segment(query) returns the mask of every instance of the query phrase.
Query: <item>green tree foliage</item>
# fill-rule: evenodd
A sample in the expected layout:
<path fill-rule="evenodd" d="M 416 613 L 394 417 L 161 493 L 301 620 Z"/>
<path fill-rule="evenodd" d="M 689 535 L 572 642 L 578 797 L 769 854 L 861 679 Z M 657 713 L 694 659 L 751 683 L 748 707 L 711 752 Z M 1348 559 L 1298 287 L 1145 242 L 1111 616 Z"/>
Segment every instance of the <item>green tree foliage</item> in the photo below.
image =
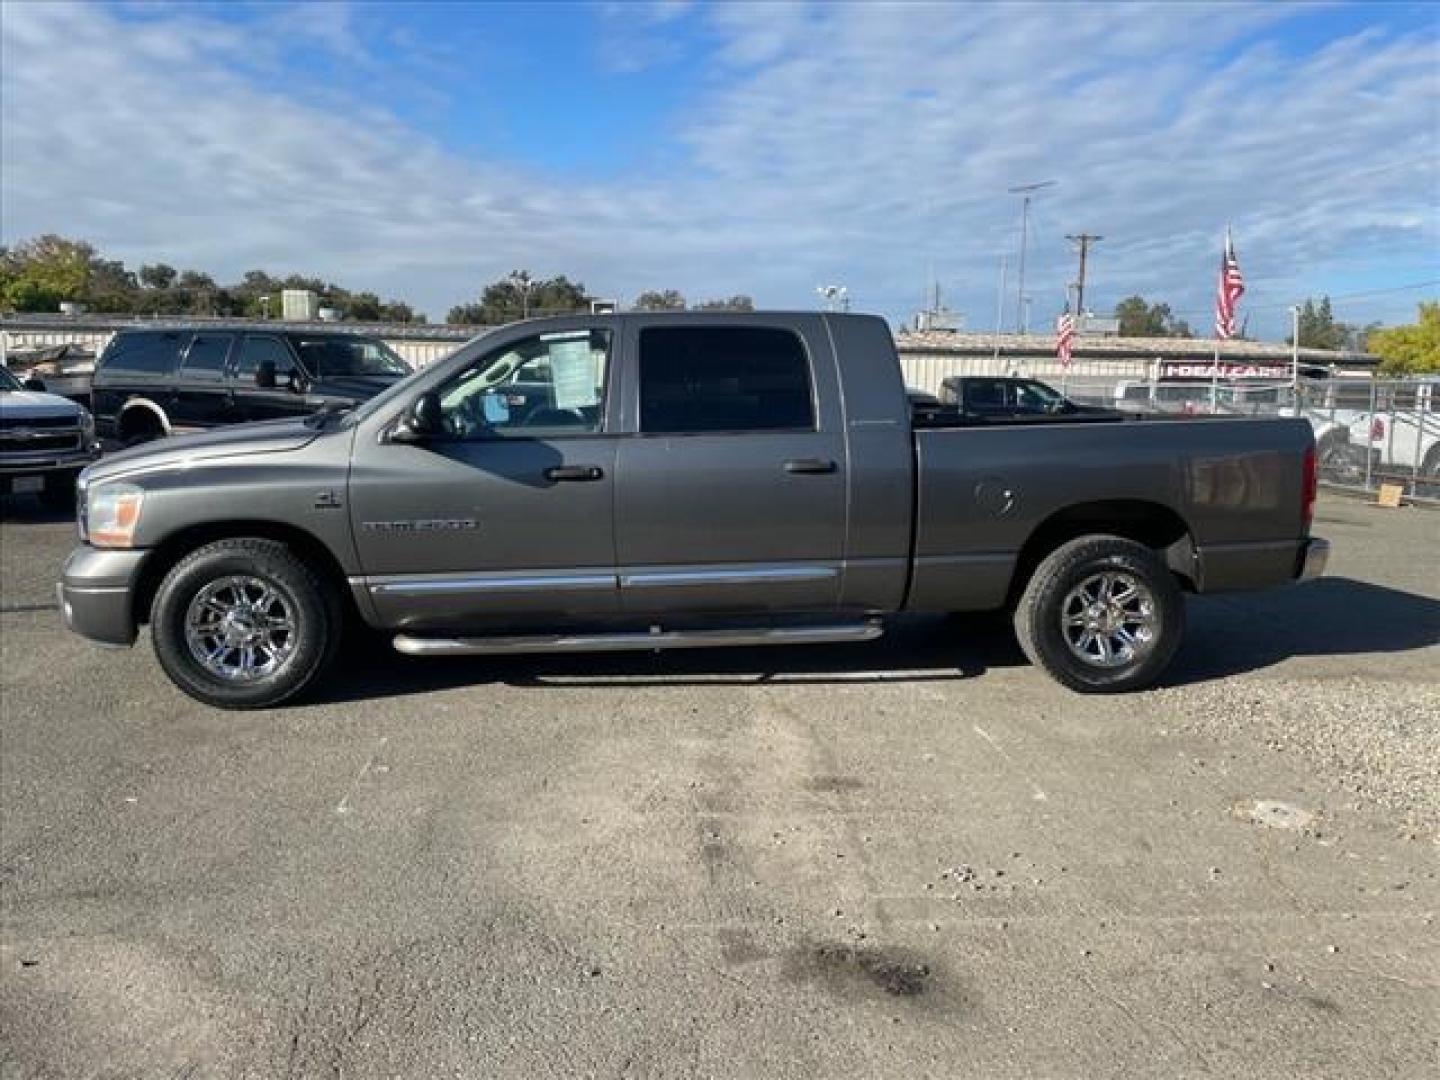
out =
<path fill-rule="evenodd" d="M 86 301 L 96 254 L 92 245 L 66 239 L 53 234 L 47 234 L 6 250 L 0 266 L 0 290 L 5 306 L 20 311 L 54 311 L 61 301 Z"/>
<path fill-rule="evenodd" d="M 48 234 L 0 251 L 0 308 L 25 312 L 54 312 L 62 301 L 83 301 L 93 312 L 161 317 L 207 316 L 230 317 L 259 317 L 266 312 L 260 297 L 269 296 L 268 314 L 277 318 L 281 310 L 281 292 L 288 288 L 311 289 L 320 296 L 322 304 L 340 309 L 345 318 L 395 322 L 413 321 L 415 312 L 407 303 L 381 300 L 373 293 L 355 293 L 319 278 L 293 274 L 281 278 L 260 270 L 248 271 L 238 283 L 222 287 L 211 275 L 195 270 L 181 271 L 164 263 L 142 265 L 137 276 L 120 261 L 103 259 L 90 244 Z"/>
<path fill-rule="evenodd" d="M 636 299 L 633 306 L 636 310 L 647 311 L 682 311 L 686 309 L 686 301 L 684 296 L 676 290 L 672 289 L 661 290 L 648 290 L 641 293 Z"/>
<path fill-rule="evenodd" d="M 754 304 L 752 298 L 747 295 L 739 294 L 726 299 L 720 299 L 708 300 L 694 306 L 694 310 L 701 311 L 723 311 L 746 312 L 754 311 Z"/>
<path fill-rule="evenodd" d="M 1119 335 L 1129 337 L 1171 337 L 1188 338 L 1194 336 L 1186 320 L 1175 318 L 1167 303 L 1149 303 L 1142 296 L 1134 295 L 1119 302 L 1113 311 L 1119 322 Z"/>
<path fill-rule="evenodd" d="M 139 279 L 142 286 L 149 289 L 167 289 L 174 283 L 178 273 L 175 268 L 163 263 L 149 265 L 142 265 L 139 272 Z"/>
<path fill-rule="evenodd" d="M 1312 299 L 1307 298 L 1299 313 L 1299 344 L 1304 347 L 1332 350 L 1344 349 L 1351 340 L 1353 328 L 1334 319 L 1329 297 L 1325 296 L 1317 306 Z M 1293 335 L 1287 335 L 1286 342 L 1291 344 Z"/>
<path fill-rule="evenodd" d="M 564 274 L 548 279 L 535 279 L 526 271 L 515 271 L 506 277 L 487 285 L 482 289 L 478 302 L 454 306 L 447 315 L 447 323 L 461 325 L 496 325 L 534 316 L 588 312 L 591 300 L 583 284 L 570 281 Z"/>
<path fill-rule="evenodd" d="M 1381 358 L 1380 372 L 1387 375 L 1401 375 L 1425 373 L 1440 373 L 1440 301 L 1420 302 L 1417 322 L 1413 324 L 1374 330 L 1367 335 L 1366 347 Z"/>

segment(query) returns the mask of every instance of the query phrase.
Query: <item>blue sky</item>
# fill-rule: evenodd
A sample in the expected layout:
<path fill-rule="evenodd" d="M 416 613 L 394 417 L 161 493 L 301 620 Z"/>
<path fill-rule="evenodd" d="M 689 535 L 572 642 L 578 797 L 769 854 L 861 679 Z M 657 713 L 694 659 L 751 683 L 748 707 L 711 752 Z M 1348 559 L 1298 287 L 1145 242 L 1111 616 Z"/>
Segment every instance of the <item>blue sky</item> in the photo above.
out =
<path fill-rule="evenodd" d="M 677 287 L 694 301 L 744 291 L 765 306 L 814 306 L 816 284 L 846 283 L 857 307 L 899 319 L 918 306 L 930 273 L 974 329 L 994 326 L 999 258 L 1018 249 L 1018 208 L 1007 186 L 1057 178 L 1035 207 L 1027 282 L 1037 325 L 1053 318 L 1075 269 L 1065 232 L 1101 232 L 1087 292 L 1098 310 L 1133 292 L 1169 302 L 1198 328 L 1207 326 L 1220 233 L 1231 219 L 1250 290 L 1241 306 L 1259 335 L 1284 334 L 1287 304 L 1306 295 L 1363 293 L 1440 279 L 1440 17 L 1435 6 L 1370 4 L 1064 5 L 584 3 L 570 4 L 81 4 L 8 2 L 0 16 L 0 228 L 7 243 L 48 230 L 85 238 L 130 263 L 162 260 L 232 278 L 253 267 L 311 273 L 412 301 L 434 318 L 515 267 L 581 278 L 594 293 L 628 300 L 644 288 Z M 1402 321 L 1434 287 L 1335 301 L 1342 319 Z"/>

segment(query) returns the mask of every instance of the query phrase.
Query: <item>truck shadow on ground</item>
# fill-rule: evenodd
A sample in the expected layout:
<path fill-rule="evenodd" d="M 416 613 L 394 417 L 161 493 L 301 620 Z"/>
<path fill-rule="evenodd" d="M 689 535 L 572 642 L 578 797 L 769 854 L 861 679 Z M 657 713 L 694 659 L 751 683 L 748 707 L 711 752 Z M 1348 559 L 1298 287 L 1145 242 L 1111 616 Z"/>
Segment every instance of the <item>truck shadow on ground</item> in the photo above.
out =
<path fill-rule="evenodd" d="M 28 493 L 8 493 L 0 496 L 0 520 L 8 522 L 21 522 L 29 524 L 40 524 L 70 522 L 75 519 L 75 510 L 73 506 L 65 507 L 51 507 L 41 502 L 38 496 Z"/>
<path fill-rule="evenodd" d="M 1440 644 L 1440 600 L 1347 578 L 1334 577 L 1264 592 L 1195 597 L 1189 599 L 1187 638 L 1162 685 L 1181 686 L 1262 669 L 1293 657 L 1317 657 L 1409 652 Z"/>
<path fill-rule="evenodd" d="M 991 669 L 1024 666 L 1027 662 L 1016 643 L 1008 614 L 989 613 L 954 617 L 912 616 L 895 620 L 884 638 L 867 644 L 617 653 L 421 659 L 397 655 L 384 637 L 370 634 L 346 649 L 337 671 L 311 699 L 317 704 L 416 694 L 488 683 L 540 688 L 736 685 L 807 685 L 958 681 L 979 677 Z M 1179 687 L 1265 668 L 1293 657 L 1407 652 L 1440 644 L 1440 600 L 1344 578 L 1327 578 L 1305 585 L 1265 592 L 1188 599 L 1188 636 L 1162 686 Z"/>

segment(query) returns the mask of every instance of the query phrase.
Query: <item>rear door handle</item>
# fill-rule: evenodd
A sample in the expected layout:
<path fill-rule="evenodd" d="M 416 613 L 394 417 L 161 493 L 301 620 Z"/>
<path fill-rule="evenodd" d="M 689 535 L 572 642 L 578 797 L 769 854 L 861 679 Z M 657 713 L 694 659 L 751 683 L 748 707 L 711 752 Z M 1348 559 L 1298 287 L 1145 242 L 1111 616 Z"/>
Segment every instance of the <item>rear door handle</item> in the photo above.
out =
<path fill-rule="evenodd" d="M 784 469 L 787 473 L 796 474 L 823 474 L 835 472 L 837 468 L 836 461 L 816 458 L 788 459 L 784 464 Z"/>
<path fill-rule="evenodd" d="M 543 474 L 547 480 L 556 481 L 594 481 L 602 479 L 604 474 L 600 467 L 591 465 L 569 465 L 549 467 L 545 469 Z"/>

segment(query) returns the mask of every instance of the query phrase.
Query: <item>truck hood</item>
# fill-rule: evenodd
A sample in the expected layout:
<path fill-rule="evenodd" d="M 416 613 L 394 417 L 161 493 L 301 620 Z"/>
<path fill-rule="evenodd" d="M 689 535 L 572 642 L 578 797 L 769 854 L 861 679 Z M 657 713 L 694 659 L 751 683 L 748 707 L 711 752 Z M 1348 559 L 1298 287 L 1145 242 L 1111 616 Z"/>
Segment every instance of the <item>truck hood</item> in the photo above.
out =
<path fill-rule="evenodd" d="M 236 425 L 198 434 L 164 438 L 107 456 L 86 469 L 84 475 L 88 481 L 114 478 L 181 466 L 214 458 L 298 450 L 314 441 L 321 433 L 302 419 L 286 419 L 275 421 Z"/>
<path fill-rule="evenodd" d="M 60 396 L 46 392 L 25 390 L 7 390 L 0 393 L 0 416 L 8 420 L 28 420 L 78 416 L 81 410 L 80 406 Z"/>

